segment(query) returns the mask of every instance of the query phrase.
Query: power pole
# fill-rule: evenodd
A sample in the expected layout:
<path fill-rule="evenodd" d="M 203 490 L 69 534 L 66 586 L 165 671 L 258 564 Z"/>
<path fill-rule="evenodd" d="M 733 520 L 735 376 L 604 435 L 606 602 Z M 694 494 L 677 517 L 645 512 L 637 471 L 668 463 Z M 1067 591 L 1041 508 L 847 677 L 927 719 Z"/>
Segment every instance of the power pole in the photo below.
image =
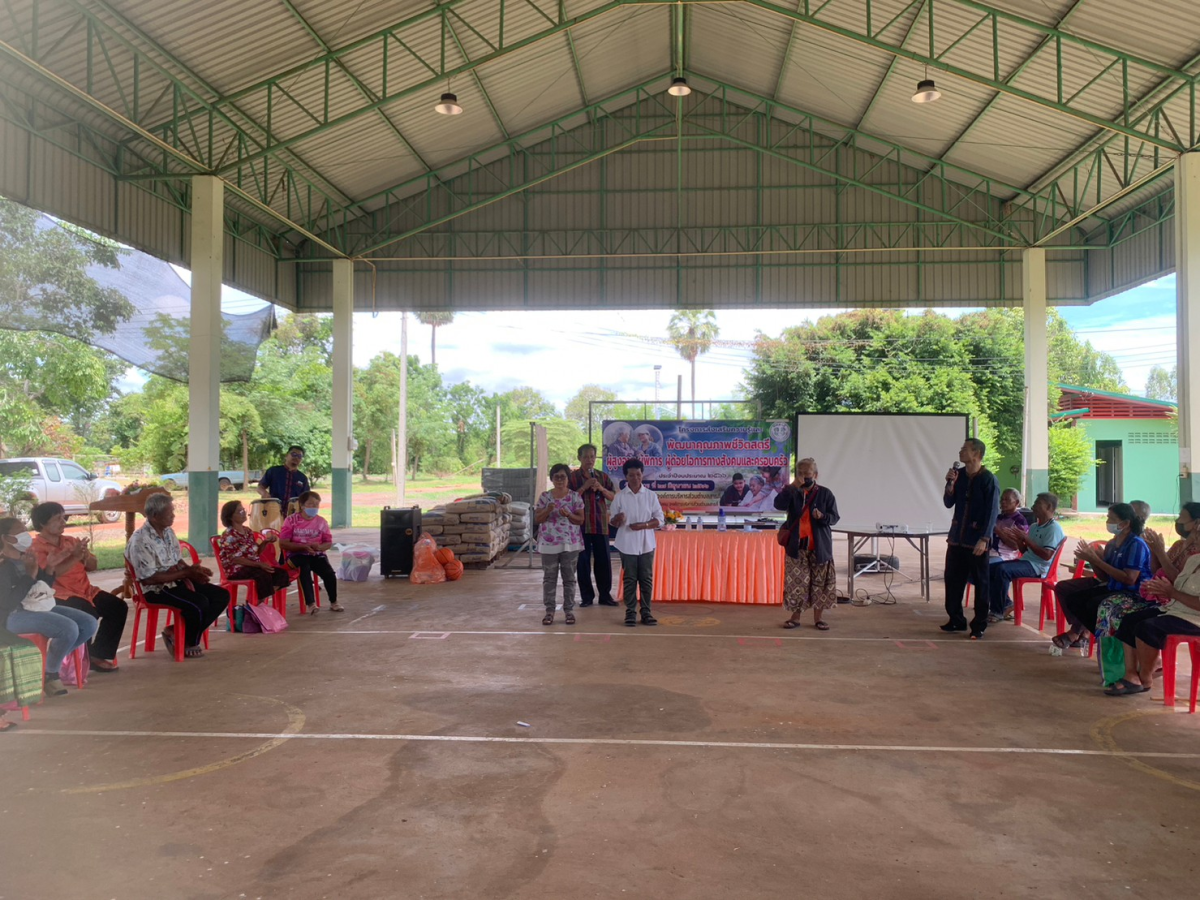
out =
<path fill-rule="evenodd" d="M 401 358 L 396 460 L 396 475 L 397 507 L 405 506 L 406 470 L 407 466 L 407 446 L 406 423 L 407 389 L 407 313 L 402 311 L 401 330 Z"/>

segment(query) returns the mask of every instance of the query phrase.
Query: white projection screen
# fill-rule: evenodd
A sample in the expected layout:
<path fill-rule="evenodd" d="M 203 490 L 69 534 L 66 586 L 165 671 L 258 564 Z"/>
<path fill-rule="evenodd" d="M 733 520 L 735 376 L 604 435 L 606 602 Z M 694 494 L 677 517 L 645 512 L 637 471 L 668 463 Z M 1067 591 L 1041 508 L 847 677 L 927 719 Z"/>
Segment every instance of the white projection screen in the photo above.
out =
<path fill-rule="evenodd" d="M 800 414 L 797 418 L 797 458 L 815 457 L 819 470 L 819 482 L 834 491 L 843 526 L 872 527 L 877 524 L 905 525 L 916 532 L 931 524 L 935 530 L 948 527 L 950 512 L 942 503 L 946 472 L 957 459 L 959 451 L 968 433 L 968 416 L 959 414 Z"/>

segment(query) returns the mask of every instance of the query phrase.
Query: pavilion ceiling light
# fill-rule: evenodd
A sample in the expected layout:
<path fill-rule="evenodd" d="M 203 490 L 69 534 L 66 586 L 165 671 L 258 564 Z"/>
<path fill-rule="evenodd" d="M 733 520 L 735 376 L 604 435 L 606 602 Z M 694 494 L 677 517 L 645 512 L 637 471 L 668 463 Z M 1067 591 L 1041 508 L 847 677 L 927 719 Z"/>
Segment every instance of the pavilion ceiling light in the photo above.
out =
<path fill-rule="evenodd" d="M 462 114 L 463 108 L 457 103 L 457 97 L 454 93 L 448 92 L 441 95 L 440 101 L 436 104 L 434 108 L 437 113 L 450 116 Z"/>
<path fill-rule="evenodd" d="M 941 97 L 941 93 L 936 86 L 934 80 L 930 79 L 928 73 L 928 68 L 926 68 L 924 79 L 918 82 L 916 91 L 912 97 L 912 101 L 916 103 L 928 103 L 936 101 Z"/>
<path fill-rule="evenodd" d="M 671 96 L 682 97 L 686 96 L 691 93 L 691 89 L 688 85 L 685 77 L 674 77 L 667 91 Z"/>

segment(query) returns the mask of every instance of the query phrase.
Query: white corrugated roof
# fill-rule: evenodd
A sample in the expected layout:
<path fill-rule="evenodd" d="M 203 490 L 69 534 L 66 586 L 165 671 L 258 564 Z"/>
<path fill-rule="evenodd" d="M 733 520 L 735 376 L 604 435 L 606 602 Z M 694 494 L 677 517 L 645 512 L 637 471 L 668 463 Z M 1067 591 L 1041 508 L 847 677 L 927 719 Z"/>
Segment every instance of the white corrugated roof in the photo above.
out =
<path fill-rule="evenodd" d="M 930 168 L 941 158 L 967 171 L 949 177 L 969 183 L 974 172 L 1018 189 L 1042 185 L 1108 132 L 1087 116 L 1121 124 L 1124 99 L 1161 99 L 1162 67 L 1199 73 L 1200 23 L 1193 0 L 933 0 L 837 0 L 820 6 L 781 0 L 679 4 L 601 0 L 512 0 L 409 0 L 372 4 L 301 0 L 262 3 L 228 0 L 41 0 L 36 37 L 30 0 L 8 0 L 0 25 L 0 40 L 47 71 L 32 75 L 12 53 L 0 56 L 0 86 L 10 99 L 33 98 L 115 140 L 131 137 L 99 104 L 151 131 L 179 113 L 170 75 L 191 92 L 183 101 L 197 113 L 179 128 L 185 150 L 213 145 L 212 167 L 250 191 L 262 165 L 236 170 L 238 128 L 249 136 L 244 152 L 260 155 L 269 147 L 272 174 L 285 165 L 327 192 L 333 204 L 358 202 L 411 181 L 410 193 L 425 187 L 413 179 L 445 166 L 442 182 L 469 166 L 466 158 L 500 159 L 547 138 L 546 124 L 584 125 L 577 111 L 650 81 L 661 87 L 684 69 L 698 81 L 736 88 L 745 107 L 769 100 L 821 118 L 817 130 L 836 139 L 852 128 L 923 155 L 911 166 Z M 930 10 L 936 15 L 932 74 L 944 95 L 937 104 L 915 105 L 908 99 L 926 67 L 879 44 L 921 54 L 930 51 Z M 1199 140 L 1187 90 L 1169 102 L 1158 133 L 1189 146 Z M 990 78 L 994 46 L 999 79 L 1039 97 L 1058 100 L 1057 72 L 1063 70 L 1061 94 L 1077 116 L 942 70 L 943 64 Z M 636 183 L 669 182 L 677 176 L 669 160 L 648 155 L 609 160 L 613 172 L 632 176 L 631 165 L 644 164 Z M 1110 171 L 1102 176 L 1099 198 L 1122 195 L 1114 213 L 1170 187 L 1165 179 L 1133 192 Z M 443 90 L 456 92 L 465 114 L 438 116 L 431 107 Z M 1006 17 L 1011 14 L 1094 44 L 1055 39 Z M 271 207 L 286 216 L 296 198 L 267 190 Z M 1146 152 L 1134 148 L 1133 182 L 1151 169 Z M 90 45 L 80 10 L 92 16 L 103 39 Z M 1123 83 L 1120 67 L 1105 47 L 1135 57 Z M 93 106 L 53 85 L 54 77 L 95 98 Z M 650 224 L 672 219 L 657 207 L 645 213 Z M 130 145 L 148 154 L 153 145 L 134 135 Z M 676 59 L 677 23 L 682 15 L 682 59 Z M 689 178 L 704 179 L 707 168 L 691 165 Z M 202 103 L 215 104 L 211 133 Z M 137 49 L 138 95 L 130 95 Z M 775 109 L 783 121 L 799 121 L 797 113 Z M 798 10 L 813 15 L 811 24 L 788 15 Z M 727 204 L 731 225 L 743 208 Z M 472 70 L 434 78 L 442 68 Z M 561 9 L 577 23 L 557 24 Z M 714 204 L 704 220 L 726 214 Z M 106 69 L 95 68 L 96 53 L 103 53 Z M 171 169 L 187 172 L 187 162 L 175 160 Z M 636 101 L 631 93 L 610 108 Z"/>

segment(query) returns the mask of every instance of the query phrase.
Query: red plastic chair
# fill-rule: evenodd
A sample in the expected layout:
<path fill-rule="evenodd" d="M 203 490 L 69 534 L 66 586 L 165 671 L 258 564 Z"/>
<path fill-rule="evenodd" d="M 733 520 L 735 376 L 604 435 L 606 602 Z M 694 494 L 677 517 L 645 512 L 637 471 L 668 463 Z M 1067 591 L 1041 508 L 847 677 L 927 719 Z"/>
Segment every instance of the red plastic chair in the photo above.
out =
<path fill-rule="evenodd" d="M 147 617 L 146 625 L 147 629 L 144 645 L 144 652 L 154 652 L 158 633 L 158 619 L 160 611 L 166 613 L 166 627 L 174 630 L 174 654 L 176 662 L 183 662 L 186 636 L 184 622 L 181 615 L 176 615 L 176 610 L 172 607 L 148 602 L 141 585 L 137 579 L 131 563 L 126 558 L 125 563 L 126 576 L 134 599 L 134 619 L 130 653 L 131 660 L 136 658 L 141 618 L 143 611 Z M 190 544 L 181 541 L 181 547 L 186 547 L 194 560 L 198 560 L 198 556 Z M 207 628 L 201 638 L 206 650 L 209 646 Z"/>
<path fill-rule="evenodd" d="M 260 550 L 260 557 L 265 561 L 276 565 L 278 558 L 277 542 L 263 544 Z M 320 598 L 321 594 L 319 580 L 314 573 L 313 577 L 314 597 L 314 607 L 321 608 Z M 306 615 L 307 609 L 302 590 L 297 586 L 299 612 L 301 616 Z M 301 573 L 298 569 L 288 567 L 287 571 L 290 581 L 294 584 L 298 581 Z M 271 530 L 271 534 L 279 534 Z M 263 536 L 268 532 L 264 529 Z M 286 594 L 284 603 L 286 607 Z"/>
<path fill-rule="evenodd" d="M 246 589 L 245 604 L 255 606 L 261 602 L 258 596 L 256 583 L 250 579 L 230 579 L 224 569 L 219 552 L 219 538 L 215 536 L 210 538 L 210 543 L 217 566 L 220 586 L 230 591 L 230 601 L 227 611 L 227 617 L 231 624 L 234 620 L 234 610 L 237 604 L 239 589 Z M 273 593 L 272 600 L 272 606 L 282 615 L 286 618 L 286 590 L 282 589 Z"/>
<path fill-rule="evenodd" d="M 1178 649 L 1186 644 L 1190 650 L 1191 666 L 1189 702 L 1189 713 L 1195 713 L 1200 692 L 1200 636 L 1168 635 L 1162 655 L 1164 698 L 1164 706 L 1173 707 L 1175 703 Z"/>
<path fill-rule="evenodd" d="M 1060 634 L 1067 631 L 1067 624 L 1066 615 L 1060 604 L 1056 603 L 1056 633 Z M 1072 574 L 1072 580 L 1082 578 L 1087 565 L 1083 560 L 1076 562 Z M 1092 541 L 1089 546 L 1093 549 L 1103 552 L 1107 544 L 1107 541 Z M 1090 658 L 1092 654 L 1092 648 L 1089 647 L 1088 657 Z"/>
<path fill-rule="evenodd" d="M 35 633 L 17 635 L 36 645 L 42 654 L 43 662 L 43 678 L 44 676 L 45 663 L 48 652 L 49 639 L 43 635 Z M 75 663 L 77 675 L 77 689 L 83 689 L 83 673 L 84 655 L 86 651 L 86 646 L 80 646 L 72 653 Z M 28 708 L 24 706 L 22 715 L 24 720 L 28 720 Z"/>
<path fill-rule="evenodd" d="M 1060 560 L 1067 542 L 1065 536 L 1052 557 L 1047 575 L 1043 578 L 1027 577 L 1014 579 L 1011 584 L 1014 604 L 1014 624 L 1018 627 L 1022 626 L 1024 609 L 1023 588 L 1029 584 L 1041 584 L 1041 589 L 1038 630 L 1042 631 L 1048 617 L 1056 621 L 1056 605 L 1053 590 L 1058 581 Z"/>

